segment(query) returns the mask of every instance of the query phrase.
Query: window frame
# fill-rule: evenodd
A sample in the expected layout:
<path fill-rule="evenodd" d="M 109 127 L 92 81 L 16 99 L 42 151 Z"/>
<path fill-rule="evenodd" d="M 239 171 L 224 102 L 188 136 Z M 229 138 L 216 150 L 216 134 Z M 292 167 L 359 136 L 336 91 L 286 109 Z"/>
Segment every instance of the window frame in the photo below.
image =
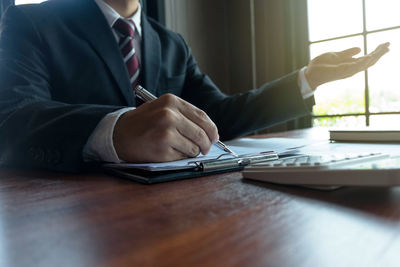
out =
<path fill-rule="evenodd" d="M 400 111 L 376 112 L 370 112 L 370 100 L 369 79 L 369 75 L 367 69 L 364 73 L 365 88 L 364 89 L 364 112 L 358 113 L 346 113 L 330 114 L 318 115 L 313 113 L 311 116 L 312 120 L 316 119 L 327 118 L 355 117 L 361 116 L 365 116 L 365 126 L 370 126 L 370 120 L 371 116 L 382 115 L 400 115 Z M 363 28 L 362 32 L 353 34 L 340 36 L 331 38 L 314 41 L 310 41 L 310 39 L 308 36 L 308 51 L 310 51 L 310 47 L 314 44 L 343 39 L 354 37 L 362 37 L 363 41 L 364 55 L 368 54 L 368 50 L 367 35 L 382 32 L 388 32 L 388 31 L 400 29 L 400 25 L 396 26 L 383 28 L 382 29 L 367 31 L 367 19 L 366 4 L 366 0 L 362 0 L 362 10 Z M 308 27 L 310 22 L 308 21 Z M 307 0 L 307 6 L 308 2 Z M 307 16 L 308 19 L 308 13 Z M 308 10 L 308 5 L 307 9 Z"/>

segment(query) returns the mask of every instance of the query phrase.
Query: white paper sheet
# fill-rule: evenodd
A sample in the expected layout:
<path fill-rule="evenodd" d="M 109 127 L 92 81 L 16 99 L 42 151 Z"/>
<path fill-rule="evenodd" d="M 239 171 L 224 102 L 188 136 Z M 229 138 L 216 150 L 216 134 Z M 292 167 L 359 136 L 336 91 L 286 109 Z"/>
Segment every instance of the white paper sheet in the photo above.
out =
<path fill-rule="evenodd" d="M 271 138 L 261 139 L 244 138 L 226 142 L 224 143 L 237 154 L 242 155 L 259 153 L 269 151 L 273 151 L 279 154 L 292 153 L 297 151 L 297 149 L 302 147 L 311 143 L 310 140 L 305 139 L 285 138 Z M 153 171 L 162 171 L 171 170 L 188 169 L 196 167 L 195 161 L 199 161 L 219 158 L 222 154 L 228 154 L 215 145 L 213 145 L 210 151 L 207 155 L 200 155 L 195 158 L 191 158 L 177 161 L 160 163 L 132 164 L 134 163 L 106 164 L 107 167 L 120 168 L 126 169 L 127 168 L 139 169 Z M 229 154 L 225 157 L 232 157 Z"/>

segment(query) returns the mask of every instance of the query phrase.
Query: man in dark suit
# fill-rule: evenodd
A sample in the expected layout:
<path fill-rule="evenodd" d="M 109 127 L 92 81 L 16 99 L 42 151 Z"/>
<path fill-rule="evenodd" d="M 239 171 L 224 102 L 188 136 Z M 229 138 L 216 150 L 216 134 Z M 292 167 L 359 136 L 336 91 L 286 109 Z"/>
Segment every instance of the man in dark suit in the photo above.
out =
<path fill-rule="evenodd" d="M 14 166 L 69 171 L 85 170 L 92 162 L 117 162 L 122 160 L 130 162 L 157 162 L 174 160 L 208 152 L 212 143 L 219 139 L 230 139 L 310 112 L 307 102 L 313 102 L 312 94 L 316 87 L 327 82 L 348 77 L 373 65 L 388 49 L 388 44 L 383 44 L 368 56 L 353 58 L 360 50 L 355 48 L 336 53 L 327 53 L 313 60 L 308 67 L 246 93 L 230 96 L 221 93 L 209 78 L 200 71 L 187 45 L 181 36 L 172 32 L 145 16 L 141 11 L 138 0 L 57 0 L 35 5 L 11 7 L 4 16 L 1 28 L 0 48 L 0 153 L 2 162 Z M 139 83 L 155 95 L 160 97 L 156 100 L 137 107 L 132 88 Z"/>

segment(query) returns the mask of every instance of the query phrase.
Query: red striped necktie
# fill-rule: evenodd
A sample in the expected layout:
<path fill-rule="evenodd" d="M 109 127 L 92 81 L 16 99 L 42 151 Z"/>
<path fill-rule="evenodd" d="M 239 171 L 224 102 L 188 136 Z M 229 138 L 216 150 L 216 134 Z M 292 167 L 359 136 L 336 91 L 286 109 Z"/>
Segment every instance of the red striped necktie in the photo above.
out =
<path fill-rule="evenodd" d="M 139 83 L 140 66 L 138 58 L 134 46 L 135 23 L 131 20 L 118 19 L 113 26 L 117 33 L 120 38 L 119 45 L 123 58 L 127 68 L 132 88 L 135 88 Z"/>

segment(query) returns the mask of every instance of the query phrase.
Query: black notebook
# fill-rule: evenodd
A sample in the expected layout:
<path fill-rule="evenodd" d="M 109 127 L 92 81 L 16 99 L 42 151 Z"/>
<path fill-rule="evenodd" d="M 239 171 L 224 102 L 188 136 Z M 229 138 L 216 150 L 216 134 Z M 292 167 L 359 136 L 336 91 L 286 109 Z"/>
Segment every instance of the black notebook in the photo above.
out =
<path fill-rule="evenodd" d="M 208 175 L 241 170 L 246 166 L 278 159 L 278 154 L 273 151 L 260 152 L 262 153 L 240 155 L 237 157 L 224 153 L 223 156 L 212 159 L 205 159 L 197 158 L 186 160 L 187 164 L 185 165 L 177 164 L 177 162 L 173 162 L 162 164 L 145 164 L 137 166 L 133 164 L 106 164 L 102 167 L 109 173 L 125 178 L 131 179 L 140 183 L 151 184 L 168 181 L 199 177 Z"/>
<path fill-rule="evenodd" d="M 246 166 L 278 159 L 279 156 L 291 154 L 298 152 L 297 148 L 302 144 L 301 139 L 280 138 L 260 139 L 255 139 L 245 138 L 226 143 L 232 151 L 240 156 L 236 157 L 223 151 L 216 146 L 213 146 L 207 156 L 201 155 L 194 158 L 170 162 L 158 163 L 132 164 L 128 163 L 110 164 L 104 164 L 103 167 L 108 173 L 136 181 L 142 183 L 148 184 L 199 177 L 214 174 L 233 171 L 240 171 Z"/>

